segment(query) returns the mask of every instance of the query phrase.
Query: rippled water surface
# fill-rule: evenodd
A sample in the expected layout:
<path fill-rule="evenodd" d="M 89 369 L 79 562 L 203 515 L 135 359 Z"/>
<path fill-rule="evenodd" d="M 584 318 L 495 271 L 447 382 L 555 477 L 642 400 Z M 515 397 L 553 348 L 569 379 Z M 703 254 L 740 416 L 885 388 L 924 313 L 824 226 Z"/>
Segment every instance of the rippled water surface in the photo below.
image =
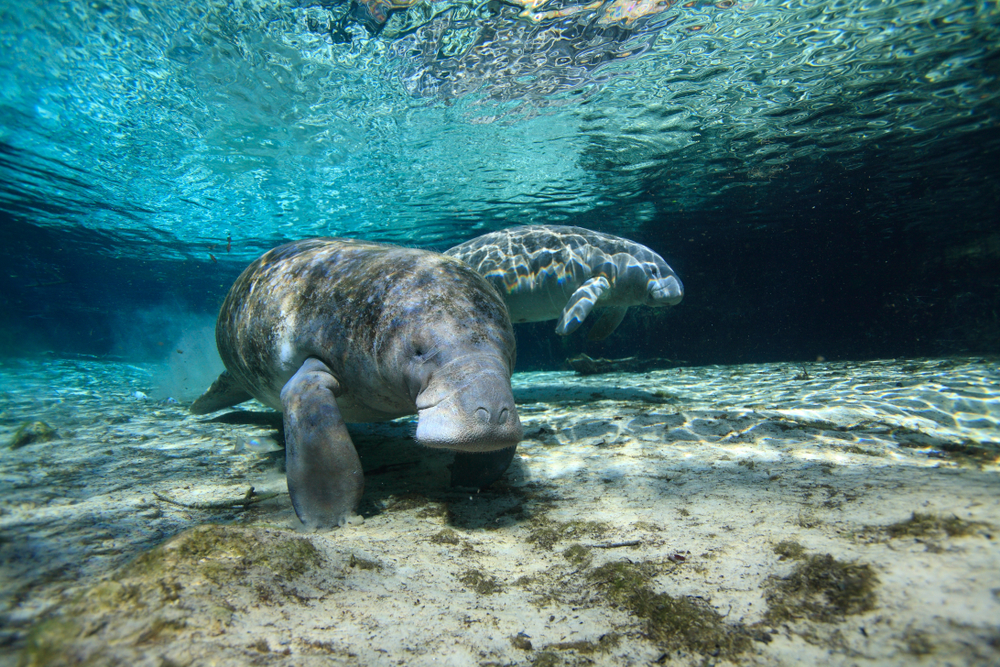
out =
<path fill-rule="evenodd" d="M 531 0 L 478 3 L 369 0 L 366 4 L 326 2 L 27 2 L 6 3 L 0 13 L 0 205 L 37 225 L 82 225 L 133 241 L 116 252 L 181 255 L 230 238 L 248 257 L 275 239 L 337 233 L 442 246 L 480 230 L 520 222 L 564 222 L 585 214 L 606 216 L 621 234 L 669 212 L 711 206 L 779 180 L 793 188 L 817 178 L 808 165 L 825 160 L 848 172 L 865 158 L 906 145 L 906 158 L 887 162 L 885 177 L 864 187 L 896 196 L 897 213 L 910 214 L 908 173 L 941 156 L 930 148 L 995 126 L 998 116 L 997 58 L 1000 12 L 995 2 L 773 0 L 700 2 L 598 0 L 592 3 Z M 942 172 L 940 184 L 962 191 L 961 179 Z M 972 141 L 962 149 L 975 153 L 982 143 Z"/>

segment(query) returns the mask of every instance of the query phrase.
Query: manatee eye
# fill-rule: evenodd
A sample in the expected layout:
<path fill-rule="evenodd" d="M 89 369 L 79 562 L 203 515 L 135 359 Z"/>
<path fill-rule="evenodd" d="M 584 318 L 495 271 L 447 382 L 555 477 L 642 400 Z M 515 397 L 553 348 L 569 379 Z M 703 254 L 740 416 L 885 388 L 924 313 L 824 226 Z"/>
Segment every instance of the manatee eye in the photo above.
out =
<path fill-rule="evenodd" d="M 427 363 L 432 361 L 438 354 L 439 350 L 436 346 L 423 343 L 415 343 L 412 349 L 413 358 L 421 363 Z"/>

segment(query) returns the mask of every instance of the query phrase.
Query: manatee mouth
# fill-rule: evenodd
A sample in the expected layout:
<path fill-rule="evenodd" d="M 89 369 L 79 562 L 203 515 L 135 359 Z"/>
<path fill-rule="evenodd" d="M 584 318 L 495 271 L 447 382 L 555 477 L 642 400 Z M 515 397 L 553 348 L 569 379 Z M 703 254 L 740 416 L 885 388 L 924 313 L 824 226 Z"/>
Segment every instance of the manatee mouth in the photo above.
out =
<path fill-rule="evenodd" d="M 677 277 L 673 276 L 668 276 L 651 282 L 649 292 L 650 296 L 657 305 L 667 305 L 672 306 L 681 302 L 683 298 L 683 287 Z"/>
<path fill-rule="evenodd" d="M 442 448 L 473 452 L 483 452 L 512 447 L 522 439 L 523 431 L 506 378 L 490 377 L 492 373 L 484 373 L 434 404 L 421 407 L 418 411 L 419 417 L 415 436 L 418 443 L 431 448 Z"/>

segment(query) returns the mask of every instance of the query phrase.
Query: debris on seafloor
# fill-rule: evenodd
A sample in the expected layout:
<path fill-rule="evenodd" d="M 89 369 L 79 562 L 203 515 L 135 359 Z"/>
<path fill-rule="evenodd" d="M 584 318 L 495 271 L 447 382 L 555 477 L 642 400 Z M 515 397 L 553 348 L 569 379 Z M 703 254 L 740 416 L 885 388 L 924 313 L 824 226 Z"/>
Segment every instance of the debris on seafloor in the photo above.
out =
<path fill-rule="evenodd" d="M 644 359 L 637 357 L 631 357 L 616 359 L 594 358 L 582 353 L 574 357 L 567 358 L 564 364 L 564 368 L 573 370 L 580 375 L 591 375 L 618 372 L 644 372 L 652 370 L 668 369 L 683 366 L 684 362 L 662 358 L 654 358 Z"/>
<path fill-rule="evenodd" d="M 213 502 L 197 503 L 186 503 L 178 501 L 160 493 L 154 491 L 153 494 L 156 498 L 164 502 L 189 509 L 212 510 L 232 509 L 236 508 L 245 510 L 248 506 L 287 494 L 287 492 L 276 492 L 260 494 L 255 492 L 255 488 L 251 486 L 243 497 L 233 500 L 225 500 Z"/>
<path fill-rule="evenodd" d="M 10 449 L 16 449 L 32 443 L 49 441 L 58 437 L 57 431 L 44 421 L 34 421 L 23 423 L 14 434 L 9 443 Z"/>

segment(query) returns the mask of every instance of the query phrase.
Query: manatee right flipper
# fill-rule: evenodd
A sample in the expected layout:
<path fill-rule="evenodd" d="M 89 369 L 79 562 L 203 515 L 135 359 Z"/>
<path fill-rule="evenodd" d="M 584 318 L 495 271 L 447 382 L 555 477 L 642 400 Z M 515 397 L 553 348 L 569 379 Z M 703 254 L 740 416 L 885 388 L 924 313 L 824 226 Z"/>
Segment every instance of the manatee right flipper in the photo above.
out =
<path fill-rule="evenodd" d="M 345 425 L 336 401 L 340 386 L 328 367 L 318 359 L 309 357 L 281 390 L 286 448 L 286 475 L 290 497 L 297 516 L 309 529 L 326 528 L 342 525 L 354 514 L 363 493 L 364 479 L 360 460 Z"/>
<path fill-rule="evenodd" d="M 585 282 L 572 294 L 563 311 L 555 329 L 556 333 L 560 335 L 568 335 L 578 328 L 593 308 L 602 294 L 610 288 L 610 283 L 605 277 L 600 276 L 589 279 Z"/>
<path fill-rule="evenodd" d="M 190 405 L 190 412 L 197 415 L 206 414 L 250 400 L 252 397 L 236 380 L 228 371 L 223 371 L 208 389 Z"/>
<path fill-rule="evenodd" d="M 509 466 L 516 451 L 516 445 L 508 448 L 486 452 L 456 452 L 454 461 L 450 466 L 452 486 L 480 488 L 484 488 L 500 478 Z"/>

